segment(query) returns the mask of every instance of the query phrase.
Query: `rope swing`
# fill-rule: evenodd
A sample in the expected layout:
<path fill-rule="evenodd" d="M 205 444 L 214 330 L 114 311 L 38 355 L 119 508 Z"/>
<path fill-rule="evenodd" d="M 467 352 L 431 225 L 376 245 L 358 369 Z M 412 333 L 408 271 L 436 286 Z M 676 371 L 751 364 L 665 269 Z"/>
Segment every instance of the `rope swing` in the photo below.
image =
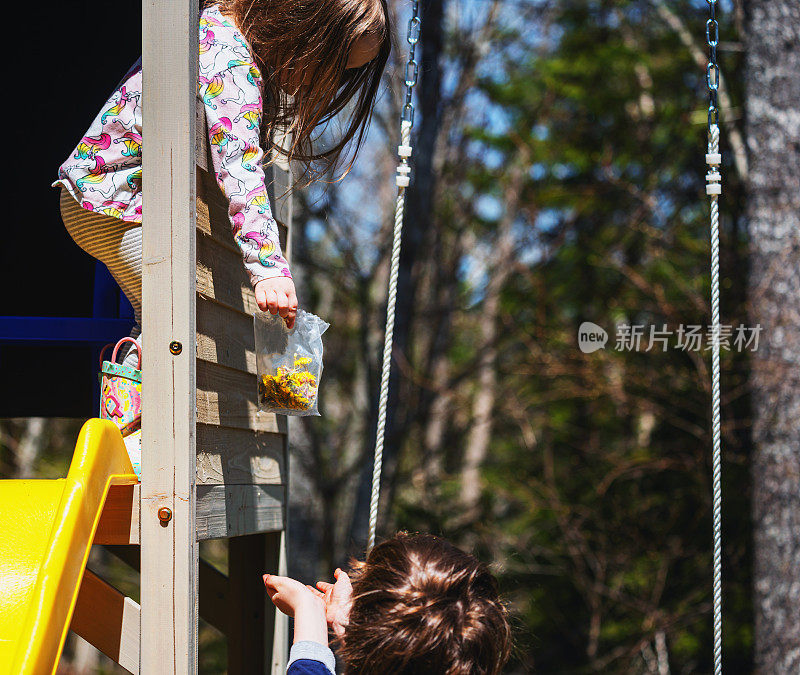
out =
<path fill-rule="evenodd" d="M 722 190 L 721 185 L 719 141 L 720 135 L 717 99 L 720 77 L 716 52 L 719 29 L 715 14 L 717 0 L 707 0 L 710 16 L 706 23 L 706 40 L 709 47 L 709 61 L 706 74 L 706 81 L 709 92 L 708 123 L 708 147 L 706 158 L 709 170 L 706 176 L 706 192 L 710 199 L 711 286 L 712 370 L 712 431 L 713 443 L 712 466 L 713 516 L 713 631 L 714 635 L 713 654 L 715 675 L 722 675 L 722 567 L 721 556 L 722 544 L 721 521 L 721 435 L 720 408 L 720 298 L 719 265 L 719 199 Z"/>
<path fill-rule="evenodd" d="M 387 303 L 387 310 L 376 438 L 369 515 L 368 541 L 366 550 L 368 554 L 374 546 L 377 526 L 385 431 L 395 312 L 405 199 L 405 192 L 410 182 L 411 168 L 408 161 L 412 154 L 411 131 L 413 125 L 414 109 L 412 102 L 413 88 L 416 84 L 418 73 L 418 64 L 415 58 L 416 46 L 419 39 L 421 20 L 419 16 L 419 0 L 414 0 L 412 4 L 412 15 L 407 27 L 407 41 L 409 45 L 409 55 L 405 71 L 405 102 L 401 117 L 401 143 L 397 150 L 401 161 L 397 168 L 396 183 L 398 190 L 396 202 L 393 241 Z"/>

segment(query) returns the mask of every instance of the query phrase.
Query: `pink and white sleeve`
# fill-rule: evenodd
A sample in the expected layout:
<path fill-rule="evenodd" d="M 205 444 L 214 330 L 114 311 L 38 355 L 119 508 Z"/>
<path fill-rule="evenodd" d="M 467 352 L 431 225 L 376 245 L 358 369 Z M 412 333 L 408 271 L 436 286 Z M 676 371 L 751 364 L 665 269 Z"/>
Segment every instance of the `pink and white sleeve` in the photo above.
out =
<path fill-rule="evenodd" d="M 228 212 L 235 240 L 241 251 L 245 266 L 253 286 L 260 280 L 283 276 L 291 278 L 288 262 L 282 254 L 276 221 L 272 216 L 262 163 L 264 153 L 260 146 L 259 136 L 262 111 L 261 76 L 256 66 L 251 62 L 236 57 L 228 62 L 227 67 L 208 77 L 201 75 L 199 79 L 200 95 L 204 101 L 213 167 L 217 181 L 228 202 Z"/>

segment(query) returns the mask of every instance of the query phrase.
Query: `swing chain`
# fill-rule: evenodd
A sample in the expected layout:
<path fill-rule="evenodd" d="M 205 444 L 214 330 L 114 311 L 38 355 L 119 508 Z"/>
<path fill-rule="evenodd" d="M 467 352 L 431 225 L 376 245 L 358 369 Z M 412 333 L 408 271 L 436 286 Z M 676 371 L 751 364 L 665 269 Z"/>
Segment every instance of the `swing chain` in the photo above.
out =
<path fill-rule="evenodd" d="M 706 0 L 709 7 L 709 18 L 706 22 L 706 40 L 709 50 L 709 62 L 707 66 L 706 78 L 706 82 L 709 93 L 708 122 L 709 129 L 719 122 L 719 115 L 717 95 L 720 78 L 720 74 L 717 59 L 717 48 L 719 41 L 719 26 L 716 17 L 716 10 L 717 0 Z"/>
<path fill-rule="evenodd" d="M 414 119 L 413 90 L 417 83 L 419 72 L 419 65 L 416 59 L 416 49 L 420 36 L 421 20 L 419 14 L 419 0 L 413 0 L 411 17 L 408 23 L 406 39 L 409 45 L 409 55 L 406 63 L 404 81 L 406 89 L 405 94 L 405 102 L 402 110 L 401 121 L 401 143 L 397 150 L 401 161 L 397 167 L 396 184 L 398 188 L 409 187 L 411 170 L 409 160 L 412 151 L 410 139 Z"/>
<path fill-rule="evenodd" d="M 416 47 L 420 36 L 421 20 L 419 16 L 419 0 L 413 0 L 412 5 L 412 15 L 408 23 L 407 30 L 407 41 L 409 45 L 409 57 L 405 69 L 405 83 L 406 87 L 405 102 L 402 113 L 401 121 L 408 123 L 409 127 L 413 126 L 414 114 L 414 107 L 412 101 L 413 93 L 413 89 L 417 82 L 419 70 L 418 62 L 416 60 Z"/>

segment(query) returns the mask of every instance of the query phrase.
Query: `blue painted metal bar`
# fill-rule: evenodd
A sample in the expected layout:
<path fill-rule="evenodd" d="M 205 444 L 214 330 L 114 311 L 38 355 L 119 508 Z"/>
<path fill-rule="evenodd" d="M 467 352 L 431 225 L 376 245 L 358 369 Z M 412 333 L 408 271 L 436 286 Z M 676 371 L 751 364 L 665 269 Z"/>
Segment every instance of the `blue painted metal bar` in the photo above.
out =
<path fill-rule="evenodd" d="M 85 343 L 89 344 L 114 342 L 130 333 L 134 323 L 131 319 L 100 318 L 48 317 L 34 317 L 0 316 L 0 342 L 8 343 L 35 342 L 66 343 Z"/>
<path fill-rule="evenodd" d="M 96 261 L 95 268 L 93 290 L 93 305 L 92 314 L 93 318 L 118 318 L 120 290 L 107 268 L 103 263 Z"/>
<path fill-rule="evenodd" d="M 134 311 L 133 307 L 130 302 L 124 294 L 119 290 L 119 317 L 122 318 L 134 320 Z"/>

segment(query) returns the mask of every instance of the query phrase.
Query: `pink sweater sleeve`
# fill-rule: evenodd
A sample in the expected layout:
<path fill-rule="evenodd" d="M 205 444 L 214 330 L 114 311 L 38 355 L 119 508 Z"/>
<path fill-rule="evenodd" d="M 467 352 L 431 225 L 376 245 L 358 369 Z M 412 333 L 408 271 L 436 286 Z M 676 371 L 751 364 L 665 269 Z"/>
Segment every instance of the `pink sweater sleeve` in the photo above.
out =
<path fill-rule="evenodd" d="M 261 76 L 238 33 L 228 25 L 206 27 L 205 37 L 210 47 L 204 54 L 202 47 L 204 36 L 202 22 L 199 88 L 205 108 L 213 167 L 217 181 L 228 202 L 228 212 L 235 240 L 240 249 L 253 287 L 259 280 L 283 276 L 291 278 L 288 262 L 282 255 L 276 220 L 272 216 L 262 164 L 264 154 L 259 143 L 259 134 L 262 111 Z"/>

